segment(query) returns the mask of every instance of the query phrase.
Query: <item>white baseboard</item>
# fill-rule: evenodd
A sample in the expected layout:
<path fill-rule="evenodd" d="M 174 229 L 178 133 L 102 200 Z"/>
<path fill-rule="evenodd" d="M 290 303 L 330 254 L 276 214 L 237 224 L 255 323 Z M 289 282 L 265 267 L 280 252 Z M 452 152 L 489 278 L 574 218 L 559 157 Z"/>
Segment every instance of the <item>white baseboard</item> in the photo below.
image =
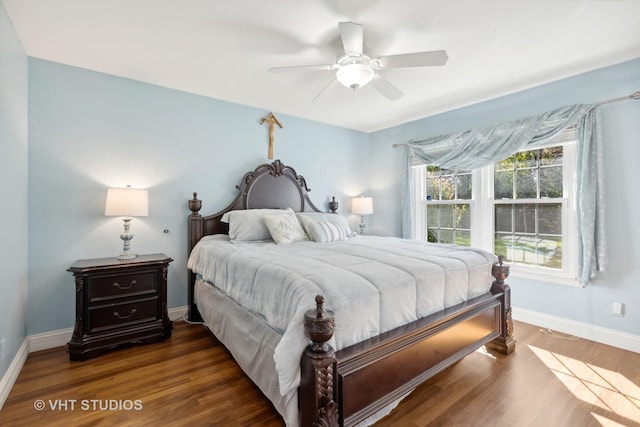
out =
<path fill-rule="evenodd" d="M 30 346 L 29 348 L 29 352 L 33 352 L 63 346 L 70 340 L 73 332 L 73 327 L 60 330 L 32 335 L 28 337 Z M 187 311 L 188 307 L 186 305 L 181 307 L 173 308 L 168 310 L 168 316 L 172 321 L 181 319 Z"/>
<path fill-rule="evenodd" d="M 0 381 L 0 409 L 2 408 L 26 360 L 29 353 L 29 338 L 27 337 L 19 348 L 8 369 Z"/>
<path fill-rule="evenodd" d="M 550 329 L 567 334 L 638 353 L 640 353 L 640 336 L 594 325 L 538 312 L 523 308 L 513 307 L 513 319 L 537 326 Z M 517 331 L 515 331 L 516 338 L 517 340 Z"/>
<path fill-rule="evenodd" d="M 188 306 L 181 306 L 183 307 L 179 307 L 173 308 L 168 310 L 168 314 L 169 318 L 173 321 L 180 320 L 185 316 L 188 310 Z"/>
<path fill-rule="evenodd" d="M 29 353 L 53 348 L 65 345 L 71 338 L 73 331 L 73 327 L 60 330 L 54 331 L 31 335 L 26 338 L 29 340 Z"/>

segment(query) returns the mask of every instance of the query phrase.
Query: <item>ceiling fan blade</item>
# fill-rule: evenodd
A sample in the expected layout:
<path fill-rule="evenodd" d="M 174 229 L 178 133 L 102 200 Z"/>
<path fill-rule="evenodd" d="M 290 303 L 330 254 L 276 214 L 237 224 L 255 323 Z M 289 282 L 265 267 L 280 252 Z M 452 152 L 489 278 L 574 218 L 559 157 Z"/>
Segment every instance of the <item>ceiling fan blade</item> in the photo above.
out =
<path fill-rule="evenodd" d="M 420 52 L 414 53 L 394 55 L 380 57 L 378 61 L 380 66 L 383 68 L 418 67 L 429 66 L 440 66 L 445 65 L 448 59 L 448 56 L 445 50 L 438 50 L 436 51 Z"/>
<path fill-rule="evenodd" d="M 372 79 L 369 84 L 380 93 L 391 101 L 399 100 L 404 94 L 402 91 L 382 77 L 382 76 L 376 73 Z"/>
<path fill-rule="evenodd" d="M 363 54 L 363 28 L 361 25 L 349 22 L 339 22 L 339 28 L 344 49 L 344 50 L 347 55 L 357 56 Z"/>
<path fill-rule="evenodd" d="M 312 103 L 316 101 L 333 83 L 337 81 L 336 79 L 332 79 L 311 101 Z"/>
<path fill-rule="evenodd" d="M 299 71 L 303 71 L 326 70 L 331 70 L 335 69 L 336 65 L 334 64 L 328 65 L 315 65 L 295 66 L 277 67 L 273 67 L 268 70 L 271 72 L 278 72 Z"/>

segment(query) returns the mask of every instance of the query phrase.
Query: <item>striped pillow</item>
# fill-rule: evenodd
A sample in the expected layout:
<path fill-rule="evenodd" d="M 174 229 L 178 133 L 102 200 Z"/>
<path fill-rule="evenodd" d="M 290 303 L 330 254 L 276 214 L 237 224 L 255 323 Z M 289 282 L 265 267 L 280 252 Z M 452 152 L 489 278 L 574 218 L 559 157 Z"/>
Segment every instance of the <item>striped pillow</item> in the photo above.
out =
<path fill-rule="evenodd" d="M 337 214 L 311 214 L 299 213 L 298 218 L 310 239 L 316 242 L 325 242 L 342 241 L 353 235 L 345 218 Z"/>

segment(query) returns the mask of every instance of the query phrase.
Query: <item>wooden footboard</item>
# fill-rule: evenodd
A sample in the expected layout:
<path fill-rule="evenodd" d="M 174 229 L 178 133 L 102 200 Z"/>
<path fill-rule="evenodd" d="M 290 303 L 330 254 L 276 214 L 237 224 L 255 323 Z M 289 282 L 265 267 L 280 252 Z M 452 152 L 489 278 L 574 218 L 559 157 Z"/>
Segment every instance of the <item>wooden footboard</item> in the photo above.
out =
<path fill-rule="evenodd" d="M 335 352 L 327 343 L 333 334 L 334 314 L 323 309 L 321 296 L 316 299 L 317 306 L 315 310 L 310 310 L 305 317 L 305 330 L 312 342 L 303 354 L 301 362 L 301 384 L 299 390 L 300 426 L 350 426 L 358 423 L 411 391 L 426 380 L 459 360 L 483 345 L 506 354 L 514 350 L 515 346 L 511 316 L 510 289 L 504 282 L 509 269 L 500 262 L 492 267 L 495 280 L 489 293 L 339 351 Z"/>

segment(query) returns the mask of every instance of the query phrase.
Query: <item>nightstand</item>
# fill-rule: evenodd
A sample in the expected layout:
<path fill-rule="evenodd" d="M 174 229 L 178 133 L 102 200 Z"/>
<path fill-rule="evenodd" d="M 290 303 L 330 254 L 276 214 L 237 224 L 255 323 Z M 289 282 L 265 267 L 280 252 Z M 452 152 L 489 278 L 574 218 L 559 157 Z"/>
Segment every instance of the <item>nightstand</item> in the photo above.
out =
<path fill-rule="evenodd" d="M 67 271 L 74 273 L 76 288 L 76 318 L 74 331 L 71 339 L 67 345 L 71 360 L 86 360 L 126 343 L 150 343 L 164 340 L 171 336 L 172 324 L 168 317 L 167 306 L 167 276 L 168 266 L 172 259 L 163 254 L 140 255 L 132 260 L 121 261 L 116 258 L 77 260 Z"/>

